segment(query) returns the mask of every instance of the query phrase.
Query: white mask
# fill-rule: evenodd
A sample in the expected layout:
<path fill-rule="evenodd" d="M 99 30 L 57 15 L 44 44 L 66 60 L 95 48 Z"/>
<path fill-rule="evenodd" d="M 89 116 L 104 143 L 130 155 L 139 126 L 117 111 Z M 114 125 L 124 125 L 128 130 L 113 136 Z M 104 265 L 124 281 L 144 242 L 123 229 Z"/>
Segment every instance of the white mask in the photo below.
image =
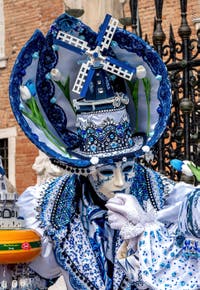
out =
<path fill-rule="evenodd" d="M 130 188 L 132 184 L 134 176 L 135 176 L 134 167 L 134 161 L 120 161 L 113 164 L 106 164 L 98 166 L 95 171 L 92 172 L 89 176 L 90 181 L 93 187 L 100 198 L 104 200 L 107 200 L 113 197 L 117 193 L 124 193 L 128 194 L 130 192 Z"/>

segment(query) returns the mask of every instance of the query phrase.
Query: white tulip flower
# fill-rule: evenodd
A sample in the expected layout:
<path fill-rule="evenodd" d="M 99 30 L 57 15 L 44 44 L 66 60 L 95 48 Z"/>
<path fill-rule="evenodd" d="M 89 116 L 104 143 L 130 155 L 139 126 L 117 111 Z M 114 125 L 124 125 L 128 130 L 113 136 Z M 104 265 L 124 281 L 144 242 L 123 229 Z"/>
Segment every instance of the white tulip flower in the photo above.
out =
<path fill-rule="evenodd" d="M 22 100 L 25 101 L 30 100 L 32 96 L 31 97 L 31 93 L 27 86 L 21 85 L 19 89 L 20 89 L 20 95 Z"/>
<path fill-rule="evenodd" d="M 62 75 L 60 71 L 58 70 L 59 69 L 53 68 L 50 73 L 51 77 L 54 81 L 61 81 L 62 77 Z"/>
<path fill-rule="evenodd" d="M 192 161 L 184 160 L 182 166 L 182 173 L 183 173 L 187 176 L 193 176 L 193 174 L 191 170 L 188 165 L 192 163 L 190 162 Z"/>
<path fill-rule="evenodd" d="M 146 75 L 146 70 L 144 66 L 140 65 L 136 68 L 136 75 L 138 79 L 141 79 L 145 77 Z"/>

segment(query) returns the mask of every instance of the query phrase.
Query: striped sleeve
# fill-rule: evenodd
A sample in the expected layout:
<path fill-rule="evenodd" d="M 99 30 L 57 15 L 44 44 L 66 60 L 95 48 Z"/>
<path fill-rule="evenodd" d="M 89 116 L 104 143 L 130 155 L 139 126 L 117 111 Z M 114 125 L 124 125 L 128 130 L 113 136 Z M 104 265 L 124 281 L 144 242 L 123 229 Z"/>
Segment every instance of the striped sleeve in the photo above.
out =
<path fill-rule="evenodd" d="M 185 200 L 182 205 L 179 216 L 179 230 L 186 236 L 191 237 L 200 238 L 200 188 L 196 188 L 194 191 L 186 196 Z"/>

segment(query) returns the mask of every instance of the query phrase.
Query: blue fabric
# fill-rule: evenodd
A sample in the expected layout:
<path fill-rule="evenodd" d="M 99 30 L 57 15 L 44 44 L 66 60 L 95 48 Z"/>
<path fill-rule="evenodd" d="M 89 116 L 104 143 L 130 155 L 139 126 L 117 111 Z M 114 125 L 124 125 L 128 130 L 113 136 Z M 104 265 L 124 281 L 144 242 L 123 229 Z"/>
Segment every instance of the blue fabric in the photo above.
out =
<path fill-rule="evenodd" d="M 87 231 L 89 240 L 98 263 L 102 278 L 106 286 L 106 289 L 111 290 L 112 288 L 113 263 L 114 241 L 114 231 L 110 227 L 106 217 L 107 211 L 104 209 L 102 209 L 98 206 L 94 205 L 90 195 L 89 194 L 87 199 L 83 193 L 83 199 L 81 207 L 81 216 L 84 228 Z"/>
<path fill-rule="evenodd" d="M 114 232 L 109 226 L 106 216 L 106 212 L 104 202 L 96 195 L 87 178 L 80 179 L 77 175 L 73 175 L 70 177 L 66 177 L 59 178 L 49 185 L 45 192 L 42 205 L 41 217 L 43 221 L 43 227 L 51 233 L 55 244 L 55 255 L 60 266 L 69 273 L 69 278 L 71 286 L 76 290 L 101 289 L 106 285 L 106 290 L 116 289 L 133 290 L 137 289 L 135 278 L 132 285 L 128 282 L 121 288 L 115 285 L 122 285 L 125 277 L 125 273 L 121 268 L 117 270 L 117 276 L 115 270 L 119 262 L 115 257 L 117 246 L 118 231 Z M 135 169 L 136 173 L 131 190 L 131 194 L 135 195 L 145 210 L 149 201 L 153 207 L 161 212 L 169 199 L 170 185 L 173 189 L 173 198 L 179 204 L 179 199 L 176 200 L 176 196 L 185 190 L 189 195 L 185 194 L 185 202 L 181 199 L 183 206 L 181 213 L 183 224 L 178 225 L 183 228 L 182 235 L 173 231 L 169 234 L 168 229 L 163 225 L 157 224 L 147 227 L 141 238 L 139 248 L 142 264 L 141 278 L 144 283 L 155 283 L 159 284 L 159 279 L 168 279 L 171 274 L 169 266 L 174 269 L 176 263 L 182 264 L 181 258 L 185 264 L 190 266 L 189 258 L 195 273 L 195 266 L 199 258 L 199 246 L 195 241 L 192 243 L 184 237 L 183 233 L 195 234 L 199 234 L 198 219 L 198 212 L 199 190 L 183 184 L 174 188 L 174 183 L 155 172 L 136 164 Z M 61 209 L 66 217 L 58 229 Z M 181 282 L 190 283 L 190 290 L 196 282 L 190 282 L 187 277 Z M 174 282 L 170 281 L 167 289 L 173 289 Z M 116 283 L 118 273 L 121 276 L 117 284 Z M 151 260 L 151 253 L 154 253 L 155 258 Z M 174 221 L 175 227 L 177 227 L 177 217 Z M 65 210 L 62 201 L 67 205 Z M 90 264 L 92 259 L 95 266 Z M 176 256 L 176 252 L 183 256 Z M 165 266 L 166 275 L 165 275 L 163 266 Z M 168 256 L 169 263 L 165 261 Z M 151 274 L 155 271 L 155 277 Z M 190 275 L 189 271 L 184 275 Z M 189 280 L 195 279 L 196 272 L 194 277 Z M 187 231 L 184 232 L 184 226 Z M 159 262 L 153 260 L 156 258 Z M 164 284 L 161 284 L 163 290 Z M 118 240 L 121 244 L 122 240 Z M 172 252 L 172 248 L 176 250 Z"/>

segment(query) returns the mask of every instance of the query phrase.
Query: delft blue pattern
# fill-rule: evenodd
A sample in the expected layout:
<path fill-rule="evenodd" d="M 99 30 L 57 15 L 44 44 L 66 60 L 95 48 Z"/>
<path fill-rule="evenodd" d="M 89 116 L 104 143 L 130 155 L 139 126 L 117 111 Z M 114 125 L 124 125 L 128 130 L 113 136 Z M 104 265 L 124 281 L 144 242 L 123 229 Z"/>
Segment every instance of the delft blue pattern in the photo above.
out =
<path fill-rule="evenodd" d="M 61 186 L 60 187 L 58 195 L 57 193 L 57 198 L 54 202 L 53 208 L 52 209 L 51 224 L 57 229 L 63 228 L 67 226 L 71 218 L 74 214 L 75 212 L 75 208 L 76 204 L 74 199 L 75 193 L 75 176 L 71 176 L 66 180 L 63 181 Z"/>
<path fill-rule="evenodd" d="M 155 204 L 157 205 L 157 209 L 159 209 L 163 208 L 164 205 L 169 192 L 175 185 L 176 184 L 174 181 L 167 178 L 165 177 L 167 176 L 162 175 L 155 171 L 153 171 L 150 169 L 146 168 L 146 170 L 148 177 L 147 183 L 149 183 L 150 182 L 152 190 L 152 193 L 149 195 L 152 195 L 153 195 Z M 150 198 L 153 204 L 153 199 L 151 199 L 151 196 L 150 197 Z M 149 191 L 149 186 L 148 189 Z"/>
<path fill-rule="evenodd" d="M 84 229 L 80 221 L 80 217 L 75 217 L 71 223 L 71 228 L 70 232 L 66 238 L 66 232 L 62 232 L 54 237 L 55 247 L 55 255 L 58 262 L 65 270 L 69 272 L 71 283 L 75 290 L 84 289 L 92 289 L 92 286 L 96 288 L 93 289 L 104 289 L 104 284 L 102 279 L 97 279 L 97 277 L 101 277 L 98 266 L 97 264 L 87 237 Z M 64 241 L 64 245 L 61 248 L 61 241 Z"/>
<path fill-rule="evenodd" d="M 200 238 L 200 226 L 199 215 L 200 207 L 199 209 L 200 194 L 200 190 L 199 188 L 195 190 L 194 191 L 194 192 L 188 196 L 188 197 L 185 201 L 181 209 L 180 215 L 181 217 L 179 227 L 180 233 L 181 231 L 183 235 L 190 237 L 188 236 L 195 236 L 196 238 Z"/>
<path fill-rule="evenodd" d="M 74 197 L 73 193 L 75 188 L 73 182 L 74 184 L 75 175 L 71 176 L 72 177 L 66 176 L 57 178 L 47 185 L 43 187 L 41 207 L 40 217 L 41 225 L 46 231 L 48 235 L 52 236 L 55 243 L 55 255 L 58 262 L 70 275 L 70 280 L 75 290 L 76 289 L 88 290 L 88 285 L 92 284 L 89 281 L 93 280 L 94 286 L 96 281 L 95 277 L 99 275 L 93 268 L 96 262 L 96 260 L 92 261 L 91 254 L 91 249 L 88 241 L 85 235 L 85 232 L 80 222 L 77 218 L 72 218 L 72 214 L 74 206 L 73 203 Z M 90 279 L 85 276 L 85 284 L 77 275 L 80 270 L 83 274 L 88 272 Z M 67 226 L 70 221 L 74 225 L 71 236 L 67 234 Z M 64 218 L 64 223 L 62 223 L 58 230 L 61 209 L 63 211 L 62 218 Z M 63 202 L 62 204 L 61 195 L 65 201 L 65 207 Z M 66 252 L 66 246 L 67 242 L 69 248 Z M 87 265 L 91 264 L 92 270 Z M 65 190 L 64 184 L 67 189 Z M 68 191 L 69 197 L 67 194 Z"/>
<path fill-rule="evenodd" d="M 176 244 L 174 235 L 169 235 L 165 229 L 159 226 L 149 226 L 143 234 L 140 240 L 139 245 L 140 258 L 142 262 L 141 266 L 143 270 L 142 273 L 143 281 L 149 282 L 156 287 L 156 289 L 162 290 L 171 289 L 171 290 L 178 289 L 188 290 L 191 289 L 199 289 L 200 285 L 199 268 L 200 264 L 199 257 L 199 242 L 188 240 L 185 241 L 182 247 Z"/>
<path fill-rule="evenodd" d="M 41 32 L 38 30 L 36 30 L 32 37 L 21 51 L 16 61 L 14 68 L 11 75 L 10 82 L 11 84 L 9 88 L 10 101 L 12 109 L 14 113 L 16 119 L 19 124 L 23 129 L 27 136 L 27 137 L 31 139 L 34 138 L 36 143 L 38 142 L 38 138 L 36 135 L 32 136 L 33 135 L 29 127 L 20 110 L 20 96 L 19 87 L 22 83 L 23 78 L 26 74 L 26 70 L 28 66 L 32 63 L 32 55 L 33 55 L 35 51 L 40 51 L 45 43 L 45 39 Z"/>
<path fill-rule="evenodd" d="M 38 98 L 43 110 L 54 129 L 61 138 L 68 151 L 73 150 L 79 145 L 78 136 L 67 128 L 68 117 L 62 108 L 55 103 L 51 101 L 54 97 L 55 88 L 53 82 L 46 77 L 47 73 L 58 63 L 58 52 L 55 48 L 54 40 L 59 29 L 71 33 L 75 36 L 86 40 L 91 48 L 94 48 L 96 37 L 96 33 L 77 19 L 69 16 L 65 13 L 56 19 L 46 37 L 43 36 L 41 32 L 37 31 L 22 50 L 17 59 L 12 73 L 10 85 L 10 100 L 13 111 L 18 122 L 29 139 L 40 149 L 48 155 L 69 165 L 80 167 L 86 167 L 90 165 L 90 160 L 81 158 L 71 158 L 61 154 L 49 147 L 48 143 L 40 141 L 37 135 L 33 133 L 30 127 L 19 108 L 20 104 L 19 86 L 23 83 L 23 79 L 26 74 L 27 69 L 30 69 L 31 62 L 38 57 L 38 65 L 36 82 Z M 157 95 L 160 102 L 158 110 L 159 118 L 153 136 L 149 138 L 146 145 L 151 147 L 160 137 L 167 122 L 168 116 L 170 113 L 170 94 L 166 68 L 156 52 L 141 39 L 135 35 L 118 28 L 115 33 L 113 40 L 120 48 L 125 49 L 129 52 L 133 52 L 142 57 L 155 75 L 161 75 L 160 88 Z M 107 56 L 113 56 L 112 48 L 108 48 Z"/>
<path fill-rule="evenodd" d="M 78 140 L 77 135 L 73 133 L 66 130 L 67 122 L 67 117 L 64 112 L 62 108 L 56 104 L 51 102 L 51 101 L 55 94 L 55 87 L 53 83 L 50 79 L 46 78 L 46 76 L 52 68 L 56 66 L 58 59 L 56 51 L 54 51 L 52 47 L 53 45 L 53 40 L 52 35 L 49 34 L 46 38 L 46 44 L 43 48 L 41 52 L 38 64 L 36 84 L 38 95 L 39 100 L 42 107 L 49 120 L 58 134 L 67 146 L 70 149 L 78 146 Z"/>
<path fill-rule="evenodd" d="M 143 203 L 149 199 L 149 194 L 146 182 L 145 175 L 145 169 L 137 164 L 133 165 L 135 166 L 134 171 L 137 172 L 135 179 L 131 188 L 131 193 L 136 196 L 137 199 L 141 205 L 142 207 L 143 205 Z"/>
<path fill-rule="evenodd" d="M 75 192 L 75 177 L 74 175 L 70 177 L 66 176 L 57 178 L 49 184 L 45 185 L 43 189 L 44 191 L 44 196 L 42 200 L 41 207 L 40 217 L 41 221 L 41 226 L 45 228 L 50 236 L 54 234 L 61 230 L 66 229 L 75 211 L 75 204 L 74 200 Z M 56 193 L 56 201 L 54 195 Z"/>
<path fill-rule="evenodd" d="M 67 32 L 72 35 L 88 42 L 88 44 L 93 50 L 95 47 L 96 43 L 96 33 L 93 31 L 87 26 L 81 22 L 81 21 L 66 14 L 61 14 L 56 20 L 51 27 L 51 28 L 48 34 L 52 34 L 54 38 L 56 38 L 58 31 L 61 30 Z"/>
<path fill-rule="evenodd" d="M 46 40 L 42 33 L 37 29 L 34 34 L 22 49 L 18 56 L 13 69 L 10 79 L 9 93 L 11 106 L 16 119 L 19 124 L 27 136 L 35 145 L 49 156 L 51 156 L 59 160 L 67 162 L 69 165 L 73 165 L 79 167 L 86 167 L 90 165 L 90 162 L 87 160 L 73 160 L 62 155 L 56 152 L 49 147 L 48 144 L 40 141 L 38 135 L 34 134 L 31 129 L 29 125 L 23 115 L 20 109 L 20 95 L 19 86 L 23 84 L 23 79 L 26 74 L 26 71 L 34 60 L 36 52 L 41 57 L 41 61 L 45 63 L 44 56 L 41 55 L 44 48 L 48 53 L 49 67 L 51 64 L 51 60 L 54 64 L 56 58 L 52 51 L 50 54 L 46 46 Z M 48 110 L 48 107 L 51 108 L 55 107 L 54 114 L 51 114 L 49 110 L 47 113 L 52 116 L 48 117 L 55 123 L 57 129 L 61 128 L 60 134 L 61 136 L 64 130 L 68 134 L 66 128 L 64 129 L 63 125 L 59 123 L 58 116 L 66 126 L 65 118 L 63 114 L 63 110 L 59 107 L 59 109 L 57 105 L 51 104 L 51 97 L 54 91 L 54 86 L 50 80 L 47 81 L 42 74 L 42 72 L 45 73 L 47 69 L 40 67 L 40 71 L 38 71 L 38 75 L 45 82 L 43 87 L 39 79 L 37 79 L 39 88 L 37 88 L 37 92 L 41 95 L 40 102 L 42 102 L 43 94 L 44 92 L 44 97 L 48 100 L 47 104 L 44 103 L 44 110 Z M 47 91 L 50 94 L 47 97 Z M 70 136 L 70 142 L 72 142 L 73 137 L 72 140 Z"/>
<path fill-rule="evenodd" d="M 163 132 L 162 129 L 165 128 L 168 121 L 168 117 L 170 114 L 170 110 L 171 106 L 169 86 L 168 75 L 166 67 L 163 64 L 157 52 L 153 50 L 150 46 L 147 46 L 145 42 L 134 34 L 131 34 L 127 31 L 122 30 L 119 27 L 114 35 L 113 40 L 117 42 L 120 48 L 125 49 L 130 52 L 133 52 L 142 57 L 144 60 L 150 67 L 154 75 L 162 75 L 162 79 L 160 83 L 160 88 L 158 92 L 160 103 L 158 110 L 157 110 L 160 116 L 159 120 L 154 131 L 154 135 L 148 140 L 147 145 L 151 147 L 159 140 Z"/>
<path fill-rule="evenodd" d="M 113 289 L 113 279 L 111 279 L 113 271 L 113 260 L 115 255 L 114 250 L 117 241 L 116 236 L 114 232 L 110 227 L 106 216 L 108 212 L 104 209 L 102 209 L 98 206 L 93 204 L 92 199 L 90 195 L 86 197 L 83 192 L 81 205 L 80 210 L 81 219 L 84 228 L 86 232 L 92 248 L 94 254 L 96 258 L 101 275 L 107 290 Z"/>
<path fill-rule="evenodd" d="M 84 130 L 82 129 L 78 129 L 78 133 L 80 137 L 83 141 L 81 144 L 80 150 L 88 154 L 95 153 L 113 152 L 113 151 L 132 147 L 133 145 L 132 134 L 130 128 L 130 123 L 126 121 L 120 124 L 114 125 L 116 124 L 109 124 L 102 128 L 96 128 L 90 127 Z"/>
<path fill-rule="evenodd" d="M 72 185 L 72 179 L 66 176 L 61 178 L 57 178 L 47 186 L 43 188 L 41 207 L 40 219 L 42 222 L 42 227 L 47 231 L 48 235 L 51 235 L 55 243 L 55 255 L 58 262 L 65 270 L 69 272 L 70 278 L 70 282 L 73 288 L 82 290 L 89 289 L 103 289 L 104 285 L 100 284 L 94 288 L 96 283 L 104 283 L 97 280 L 97 276 L 105 277 L 105 273 L 100 274 L 99 264 L 95 266 L 96 258 L 93 262 L 94 249 L 95 245 L 90 243 L 83 227 L 80 219 L 77 215 L 71 218 L 70 226 L 72 230 L 67 234 L 66 227 L 63 223 L 59 231 L 57 228 L 57 224 L 55 221 L 59 220 L 59 212 L 61 211 L 55 209 L 54 204 L 57 199 L 60 201 L 61 191 L 65 189 L 63 186 L 65 183 L 69 191 L 71 187 L 67 185 Z M 120 266 L 116 263 L 114 273 L 114 280 L 116 284 L 113 289 L 118 289 L 117 284 L 118 286 L 125 277 L 125 276 Z M 109 278 L 107 281 L 107 286 L 106 290 L 112 289 Z M 67 222 L 69 217 L 68 213 L 70 209 L 68 208 L 65 212 Z M 119 239 L 116 245 L 116 250 L 121 244 L 121 239 Z M 92 213 L 89 209 L 89 215 L 92 219 Z M 94 210 L 94 215 L 97 209 L 95 205 Z M 128 283 L 124 281 L 124 285 L 128 285 Z M 60 206 L 58 201 L 57 206 Z M 60 208 L 63 208 L 62 204 Z M 129 289 L 129 285 L 128 288 L 123 289 Z"/>
<path fill-rule="evenodd" d="M 200 243 L 196 241 L 189 240 L 185 240 L 183 245 L 182 247 L 184 251 L 183 255 L 187 261 L 188 258 L 200 259 Z"/>
<path fill-rule="evenodd" d="M 104 215 L 106 214 L 106 211 L 101 209 L 97 206 L 91 203 L 91 198 L 85 202 L 84 196 L 83 199 L 83 208 L 81 208 L 81 219 L 86 232 L 89 239 L 94 254 L 96 258 L 101 275 L 105 285 L 105 290 L 117 290 L 123 281 L 123 289 L 129 289 L 128 285 L 130 284 L 125 279 L 125 274 L 122 270 L 121 266 L 115 261 L 116 253 L 120 246 L 122 241 L 119 234 L 110 229 L 107 219 L 104 219 Z M 94 227 L 95 229 L 96 227 L 95 234 L 93 234 Z M 109 278 L 112 276 L 113 271 L 113 279 Z"/>
<path fill-rule="evenodd" d="M 96 251 L 102 256 L 102 242 L 99 238 L 95 241 L 95 236 L 98 232 L 94 232 L 94 236 L 89 238 L 87 228 L 91 227 L 91 219 L 95 216 L 99 217 L 105 213 L 98 210 L 98 207 L 92 204 L 86 205 L 85 210 L 80 212 L 87 212 L 88 217 L 85 219 L 81 218 L 79 214 L 70 215 L 71 210 L 68 208 L 65 212 L 67 222 L 62 224 L 59 230 L 57 228 L 60 211 L 55 208 L 59 207 L 63 210 L 63 206 L 58 203 L 54 206 L 56 200 L 61 201 L 60 197 L 66 199 L 67 208 L 72 205 L 72 201 L 76 193 L 70 190 L 75 181 L 74 177 L 65 177 L 56 179 L 46 187 L 43 190 L 42 208 L 40 216 L 43 227 L 47 230 L 48 234 L 52 234 L 55 245 L 55 255 L 58 262 L 70 275 L 70 283 L 75 290 L 104 289 L 109 290 L 104 285 L 105 274 L 100 267 L 101 261 L 95 258 Z M 198 241 L 194 239 L 189 239 L 182 236 L 177 232 L 169 235 L 168 231 L 160 225 L 154 225 L 146 228 L 139 242 L 140 255 L 143 271 L 139 272 L 138 281 L 132 286 L 127 282 L 124 283 L 122 289 L 126 290 L 131 289 L 137 289 L 137 284 L 143 281 L 148 283 L 148 279 L 152 280 L 152 285 L 155 285 L 156 289 L 163 290 L 169 289 L 174 290 L 173 288 L 186 290 L 193 289 L 197 290 L 200 285 L 199 277 L 200 255 L 200 245 Z M 135 194 L 139 199 L 142 195 L 147 201 L 149 198 L 148 191 L 152 186 L 152 190 L 156 190 L 155 196 L 162 193 L 158 189 L 172 182 L 161 177 L 150 170 L 136 164 L 137 176 L 133 182 L 135 186 L 135 192 L 132 187 L 132 194 Z M 124 281 L 124 275 L 116 260 L 114 266 L 113 283 L 114 281 L 113 289 L 118 290 L 121 281 Z M 143 186 L 139 193 L 136 192 L 139 184 L 145 184 L 147 175 L 151 186 Z M 199 200 L 199 188 L 194 193 L 192 205 L 198 206 L 196 195 Z M 157 207 L 162 207 L 163 203 L 154 197 Z M 117 239 L 116 244 L 116 251 L 121 243 L 121 239 Z M 70 231 L 66 232 L 66 224 L 70 223 Z M 165 192 L 161 199 L 165 199 Z M 70 195 L 67 199 L 67 191 Z M 51 215 L 54 210 L 55 215 Z M 67 189 L 65 191 L 64 183 Z M 109 279 L 107 285 L 109 288 Z"/>
<path fill-rule="evenodd" d="M 163 188 L 169 184 L 174 184 L 174 182 L 166 179 L 156 172 L 149 169 L 143 167 L 136 163 L 135 162 L 134 169 L 135 173 L 136 171 L 136 175 L 131 189 L 131 193 L 136 196 L 136 197 L 140 204 L 144 207 L 144 203 L 150 199 L 153 206 L 156 210 L 158 210 L 162 208 L 164 204 L 167 192 L 165 194 L 165 189 Z"/>
<path fill-rule="evenodd" d="M 100 238 L 95 239 L 95 235 L 99 234 L 94 232 L 94 237 L 88 238 L 88 232 L 86 229 L 91 226 L 91 220 L 93 216 L 101 215 L 97 206 L 91 205 L 86 207 L 88 214 L 86 222 L 77 214 L 73 215 L 74 209 L 73 204 L 74 196 L 77 194 L 74 190 L 77 176 L 76 178 L 74 175 L 70 177 L 66 176 L 56 179 L 43 189 L 43 195 L 41 206 L 40 220 L 42 221 L 42 226 L 46 229 L 47 233 L 51 235 L 55 244 L 55 255 L 58 262 L 70 275 L 70 282 L 73 288 L 78 290 L 93 289 L 104 289 L 105 272 L 103 272 L 100 266 L 102 260 L 100 260 L 98 265 L 98 259 L 94 258 L 94 253 L 98 252 L 101 257 L 102 253 L 102 242 Z M 149 171 L 137 164 L 135 164 L 135 170 L 137 170 L 137 175 L 133 183 L 136 187 L 134 192 L 131 193 L 134 194 L 140 199 L 142 195 L 147 201 L 149 197 L 148 193 L 149 187 L 143 186 L 138 195 L 137 190 L 139 183 L 145 185 L 146 181 L 146 175 L 149 175 L 152 184 L 154 184 L 153 189 L 156 190 L 156 183 L 158 187 L 157 191 L 153 193 L 156 195 L 160 194 L 159 187 L 162 183 L 162 179 L 157 174 L 153 175 L 153 172 Z M 120 265 L 115 261 L 115 266 L 113 277 L 114 284 L 113 289 L 118 289 L 121 282 L 125 277 Z M 151 232 L 151 236 L 158 239 L 160 243 L 162 240 L 162 234 L 158 232 Z M 124 289 L 137 289 L 137 286 L 130 286 L 128 282 L 124 282 Z M 64 223 L 61 224 L 59 230 L 60 214 L 62 210 L 63 212 Z M 116 244 L 116 251 L 121 244 L 121 239 L 117 239 Z M 70 223 L 70 229 L 67 233 L 67 228 Z M 108 288 L 110 282 L 108 278 L 107 284 Z M 160 208 L 161 204 L 157 201 L 157 204 Z M 67 204 L 66 208 L 64 208 L 63 204 Z M 101 229 L 99 233 L 101 237 Z M 62 203 L 62 199 L 65 201 Z"/>

